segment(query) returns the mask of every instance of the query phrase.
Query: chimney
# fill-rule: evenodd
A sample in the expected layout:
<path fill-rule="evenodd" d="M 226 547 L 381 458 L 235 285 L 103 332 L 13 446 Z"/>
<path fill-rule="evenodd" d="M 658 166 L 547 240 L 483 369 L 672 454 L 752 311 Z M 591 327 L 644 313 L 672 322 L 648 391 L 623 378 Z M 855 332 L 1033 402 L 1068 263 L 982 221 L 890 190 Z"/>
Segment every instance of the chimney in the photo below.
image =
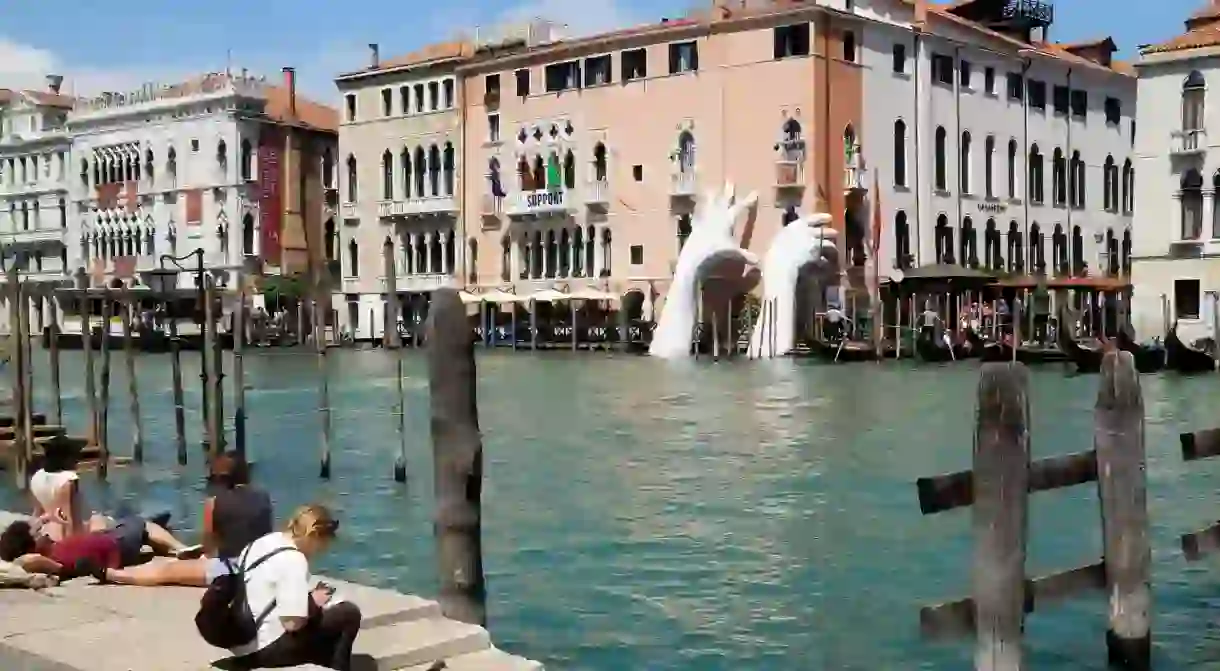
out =
<path fill-rule="evenodd" d="M 54 74 L 50 74 L 46 76 L 46 81 L 48 89 L 51 93 L 58 94 L 60 93 L 63 80 L 63 76 Z"/>
<path fill-rule="evenodd" d="M 369 43 L 368 45 L 370 53 L 370 69 L 376 69 L 380 66 L 379 51 L 379 45 L 376 43 Z"/>
<path fill-rule="evenodd" d="M 289 110 L 291 116 L 296 117 L 297 111 L 295 69 L 292 67 L 283 67 L 284 83 L 288 92 Z"/>
<path fill-rule="evenodd" d="M 924 30 L 927 24 L 928 8 L 926 0 L 915 0 L 914 23 L 920 31 Z"/>

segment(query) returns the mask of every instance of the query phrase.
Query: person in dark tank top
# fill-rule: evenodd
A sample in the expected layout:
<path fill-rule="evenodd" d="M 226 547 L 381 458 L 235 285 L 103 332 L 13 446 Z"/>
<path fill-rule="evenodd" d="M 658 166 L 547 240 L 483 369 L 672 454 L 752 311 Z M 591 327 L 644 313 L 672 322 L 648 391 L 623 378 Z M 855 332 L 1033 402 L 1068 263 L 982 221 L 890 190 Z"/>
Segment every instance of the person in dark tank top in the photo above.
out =
<path fill-rule="evenodd" d="M 236 558 L 247 545 L 272 532 L 274 527 L 272 501 L 266 492 L 250 484 L 249 466 L 241 456 L 234 452 L 226 452 L 211 461 L 207 480 L 209 496 L 204 502 L 203 519 L 203 545 L 205 554 L 204 558 L 146 564 L 125 569 L 98 569 L 93 575 L 101 582 L 141 586 L 182 585 L 207 587 L 216 577 L 229 573 L 229 560 Z"/>

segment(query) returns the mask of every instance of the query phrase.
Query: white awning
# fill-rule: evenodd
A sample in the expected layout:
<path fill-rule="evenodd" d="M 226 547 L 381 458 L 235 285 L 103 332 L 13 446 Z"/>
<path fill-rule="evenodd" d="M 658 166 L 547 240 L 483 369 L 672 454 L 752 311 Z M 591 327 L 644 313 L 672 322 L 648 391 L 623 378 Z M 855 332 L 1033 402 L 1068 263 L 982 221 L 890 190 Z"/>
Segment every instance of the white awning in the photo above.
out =
<path fill-rule="evenodd" d="M 529 296 L 528 299 L 537 302 L 553 302 L 570 300 L 570 296 L 554 289 L 545 289 Z"/>
<path fill-rule="evenodd" d="M 481 302 L 484 298 L 466 291 L 459 291 L 459 298 L 463 304 L 471 304 Z"/>
<path fill-rule="evenodd" d="M 579 288 L 571 292 L 568 297 L 575 300 L 619 301 L 621 297 L 614 293 L 604 291 L 591 287 Z"/>
<path fill-rule="evenodd" d="M 529 298 L 498 290 L 494 290 L 478 295 L 479 300 L 492 303 L 506 303 L 525 302 Z"/>

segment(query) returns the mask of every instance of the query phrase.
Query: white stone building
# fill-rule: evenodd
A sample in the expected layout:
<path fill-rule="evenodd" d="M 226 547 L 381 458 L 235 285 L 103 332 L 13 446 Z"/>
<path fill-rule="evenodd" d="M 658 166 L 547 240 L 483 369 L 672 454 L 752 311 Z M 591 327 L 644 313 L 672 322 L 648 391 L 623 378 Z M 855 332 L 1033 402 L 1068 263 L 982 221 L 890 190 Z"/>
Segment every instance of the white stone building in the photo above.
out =
<path fill-rule="evenodd" d="M 1220 209 L 1215 201 L 1220 190 L 1220 108 L 1211 89 L 1220 85 L 1220 2 L 1212 0 L 1186 21 L 1184 34 L 1166 42 L 1144 48 L 1138 66 L 1140 100 L 1135 170 L 1140 177 L 1137 188 L 1134 245 L 1133 281 L 1136 285 L 1133 309 L 1136 330 L 1144 338 L 1164 334 L 1167 325 L 1177 320 L 1183 340 L 1215 335 L 1216 292 L 1220 291 Z"/>
<path fill-rule="evenodd" d="M 1053 43 L 1045 39 L 1054 14 L 1050 2 L 1024 0 L 1001 12 L 1001 3 L 978 0 L 920 11 L 916 3 L 884 1 L 857 5 L 856 12 L 873 20 L 863 32 L 864 102 L 863 153 L 866 165 L 877 168 L 884 234 L 881 245 L 882 271 L 948 262 L 1015 273 L 1090 276 L 1127 274 L 1132 207 L 1132 137 L 1135 129 L 1136 83 L 1130 67 L 1111 58 L 1116 48 L 1110 39 L 1072 45 Z"/>
<path fill-rule="evenodd" d="M 392 244 L 398 292 L 405 293 L 403 318 L 424 313 L 421 305 L 431 290 L 458 282 L 465 249 L 459 193 L 462 119 L 455 66 L 464 58 L 463 42 L 444 42 L 400 58 L 380 60 L 376 44 L 371 46 L 371 61 L 365 69 L 339 76 L 335 81 L 344 100 L 339 135 L 341 225 L 338 231 L 328 231 L 328 252 L 334 260 L 336 251 L 342 272 L 341 288 L 333 297 L 341 325 L 360 341 L 380 338 L 384 328 L 384 251 L 387 240 Z"/>
<path fill-rule="evenodd" d="M 68 217 L 68 180 L 70 153 L 70 138 L 65 128 L 66 117 L 73 101 L 60 93 L 61 76 L 48 76 L 48 89 L 41 91 L 0 89 L 0 242 L 5 268 L 16 266 L 23 281 L 54 282 L 67 280 L 67 250 L 64 244 Z M 33 307 L 29 317 L 30 328 L 40 330 L 49 318 L 42 306 Z M 0 323 L 8 324 L 8 311 L 4 309 Z"/>

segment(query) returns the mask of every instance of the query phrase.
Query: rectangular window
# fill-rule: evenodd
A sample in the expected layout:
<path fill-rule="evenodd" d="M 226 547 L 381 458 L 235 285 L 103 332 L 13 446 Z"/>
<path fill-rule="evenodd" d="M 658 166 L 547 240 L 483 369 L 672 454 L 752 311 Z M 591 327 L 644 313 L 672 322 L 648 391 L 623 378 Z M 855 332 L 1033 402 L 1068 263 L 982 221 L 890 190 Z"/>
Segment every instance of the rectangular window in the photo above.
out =
<path fill-rule="evenodd" d="M 1121 121 L 1121 101 L 1115 98 L 1107 97 L 1104 102 L 1105 119 L 1107 124 L 1119 125 Z"/>
<path fill-rule="evenodd" d="M 669 44 L 669 74 L 675 74 L 698 71 L 698 58 L 697 43 L 693 41 L 674 43 Z"/>
<path fill-rule="evenodd" d="M 529 96 L 531 91 L 530 84 L 530 69 L 520 69 L 515 72 L 516 84 L 516 93 L 517 97 L 524 98 Z"/>
<path fill-rule="evenodd" d="M 808 23 L 801 23 L 787 26 L 780 26 L 773 29 L 774 49 L 773 55 L 775 59 L 810 55 L 810 27 Z"/>
<path fill-rule="evenodd" d="M 893 72 L 896 74 L 906 74 L 906 55 L 905 44 L 898 43 L 893 45 Z"/>
<path fill-rule="evenodd" d="M 1200 304 L 1201 300 L 1200 279 L 1177 279 L 1174 283 L 1174 310 L 1176 319 L 1198 319 L 1200 315 Z"/>
<path fill-rule="evenodd" d="M 455 105 L 455 81 L 452 79 L 445 79 L 443 82 L 443 105 L 444 109 L 452 109 Z"/>
<path fill-rule="evenodd" d="M 423 113 L 425 104 L 424 85 L 422 84 L 415 84 L 413 88 L 413 93 L 415 105 L 415 113 Z"/>
<path fill-rule="evenodd" d="M 612 62 L 610 54 L 600 56 L 590 57 L 585 59 L 584 74 L 585 79 L 584 84 L 586 87 L 603 85 L 611 83 L 612 75 Z"/>
<path fill-rule="evenodd" d="M 1087 91 L 1081 90 L 1072 90 L 1070 98 L 1071 115 L 1075 118 L 1083 119 L 1087 117 L 1088 101 L 1088 96 Z"/>
<path fill-rule="evenodd" d="M 991 95 L 996 95 L 996 70 L 992 67 L 986 67 L 984 71 L 984 89 L 986 94 Z"/>
<path fill-rule="evenodd" d="M 497 113 L 487 115 L 488 125 L 488 138 L 489 142 L 500 142 L 500 115 Z"/>
<path fill-rule="evenodd" d="M 633 265 L 643 265 L 644 261 L 644 249 L 642 245 L 633 245 L 629 247 L 630 263 Z"/>
<path fill-rule="evenodd" d="M 952 85 L 954 81 L 954 63 L 952 57 L 940 54 L 933 54 L 931 58 L 931 64 L 933 80 L 942 84 Z"/>
<path fill-rule="evenodd" d="M 383 116 L 387 117 L 392 116 L 393 110 L 393 97 L 391 89 L 383 89 L 381 92 L 383 112 Z"/>
<path fill-rule="evenodd" d="M 1067 86 L 1055 86 L 1053 89 L 1053 96 L 1052 100 L 1053 106 L 1053 110 L 1055 114 L 1066 115 L 1068 112 L 1070 97 L 1070 92 Z"/>
<path fill-rule="evenodd" d="M 960 85 L 964 88 L 971 88 L 971 83 L 972 67 L 970 62 L 962 59 L 959 64 Z"/>
<path fill-rule="evenodd" d="M 431 82 L 428 84 L 429 94 L 429 107 L 430 111 L 438 111 L 440 104 L 439 86 L 438 82 Z"/>
<path fill-rule="evenodd" d="M 403 86 L 399 88 L 400 106 L 403 115 L 410 114 L 411 110 L 410 101 L 410 86 Z"/>
<path fill-rule="evenodd" d="M 643 48 L 623 51 L 621 55 L 621 75 L 623 83 L 638 79 L 644 79 L 647 75 L 647 51 Z"/>
<path fill-rule="evenodd" d="M 1009 73 L 1007 76 L 1007 95 L 1010 100 L 1019 101 L 1023 99 L 1024 89 L 1024 83 L 1022 75 L 1017 73 Z"/>
<path fill-rule="evenodd" d="M 1046 106 L 1046 86 L 1045 82 L 1030 79 L 1027 83 L 1028 103 L 1031 108 L 1039 110 L 1045 110 Z"/>
<path fill-rule="evenodd" d="M 500 92 L 500 78 L 499 74 L 490 74 L 485 77 L 485 94 L 494 94 L 498 95 Z"/>
<path fill-rule="evenodd" d="M 545 91 L 551 93 L 580 88 L 580 65 L 578 61 L 568 61 L 545 66 Z"/>
<path fill-rule="evenodd" d="M 347 122 L 356 120 L 357 108 L 356 98 L 355 94 L 347 94 L 345 97 Z"/>

